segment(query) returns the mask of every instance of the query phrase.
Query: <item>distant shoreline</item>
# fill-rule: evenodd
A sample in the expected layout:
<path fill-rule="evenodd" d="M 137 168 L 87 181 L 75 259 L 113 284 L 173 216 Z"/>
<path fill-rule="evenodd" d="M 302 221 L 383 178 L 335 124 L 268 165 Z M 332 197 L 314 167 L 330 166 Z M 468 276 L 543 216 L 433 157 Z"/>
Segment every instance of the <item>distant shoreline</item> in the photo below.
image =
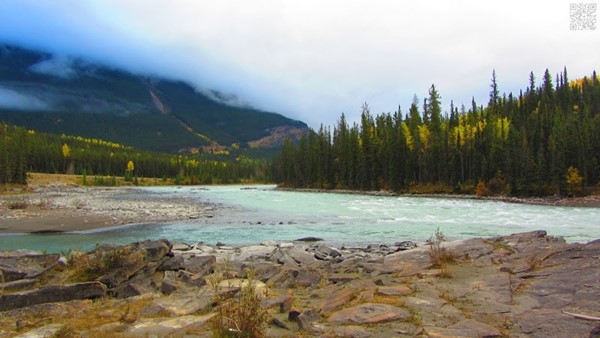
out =
<path fill-rule="evenodd" d="M 383 190 L 377 191 L 348 190 L 346 189 L 328 189 L 306 188 L 291 188 L 278 186 L 275 190 L 295 192 L 324 193 L 356 195 L 376 196 L 399 197 L 432 198 L 457 199 L 492 201 L 520 204 L 538 205 L 547 206 L 578 207 L 591 208 L 600 208 L 600 195 L 593 195 L 582 197 L 559 197 L 555 196 L 541 197 L 521 197 L 499 196 L 480 197 L 475 195 L 455 194 L 428 194 L 406 193 L 397 193 Z"/>

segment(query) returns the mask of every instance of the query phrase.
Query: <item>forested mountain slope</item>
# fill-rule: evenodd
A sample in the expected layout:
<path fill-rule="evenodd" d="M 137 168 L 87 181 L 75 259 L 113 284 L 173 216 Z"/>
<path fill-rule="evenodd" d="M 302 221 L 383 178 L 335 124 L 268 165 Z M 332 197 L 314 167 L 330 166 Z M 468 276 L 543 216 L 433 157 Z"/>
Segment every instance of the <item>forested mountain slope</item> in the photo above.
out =
<path fill-rule="evenodd" d="M 46 53 L 0 44 L 0 121 L 42 131 L 103 139 L 148 150 L 174 152 L 184 150 L 222 151 L 232 147 L 249 147 L 249 142 L 254 147 L 278 147 L 287 136 L 297 140 L 306 129 L 306 124 L 285 117 L 279 114 L 260 111 L 247 106 L 231 105 L 233 99 L 212 91 L 200 93 L 186 83 L 138 75 L 73 58 L 57 57 Z"/>

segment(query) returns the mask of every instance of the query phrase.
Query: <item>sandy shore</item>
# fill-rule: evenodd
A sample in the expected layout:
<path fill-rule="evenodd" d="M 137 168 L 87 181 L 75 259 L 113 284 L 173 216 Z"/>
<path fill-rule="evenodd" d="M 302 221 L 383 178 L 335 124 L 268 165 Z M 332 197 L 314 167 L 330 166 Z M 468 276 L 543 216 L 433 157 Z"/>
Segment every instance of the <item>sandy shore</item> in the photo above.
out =
<path fill-rule="evenodd" d="M 211 213 L 215 205 L 207 204 L 202 204 L 182 198 L 164 197 L 155 194 L 150 198 L 146 198 L 141 190 L 131 187 L 101 188 L 97 187 L 51 186 L 32 187 L 30 194 L 0 196 L 0 233 L 23 233 L 81 231 L 127 224 L 161 222 L 198 218 Z M 27 207 L 23 209 L 10 209 L 7 205 L 15 201 L 26 201 Z"/>

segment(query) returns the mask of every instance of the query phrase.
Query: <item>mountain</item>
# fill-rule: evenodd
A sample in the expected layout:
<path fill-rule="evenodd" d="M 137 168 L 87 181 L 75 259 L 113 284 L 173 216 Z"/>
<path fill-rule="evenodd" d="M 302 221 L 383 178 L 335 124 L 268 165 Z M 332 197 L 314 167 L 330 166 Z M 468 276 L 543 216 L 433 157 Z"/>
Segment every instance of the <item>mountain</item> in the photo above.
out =
<path fill-rule="evenodd" d="M 0 45 L 0 121 L 46 132 L 75 135 L 108 140 L 146 150 L 176 152 L 185 152 L 225 150 L 229 148 L 278 148 L 286 138 L 297 139 L 307 130 L 306 124 L 275 113 L 261 111 L 238 103 L 236 98 L 213 91 L 200 92 L 184 82 L 139 75 L 74 58 L 58 57 L 45 53 L 8 45 Z"/>

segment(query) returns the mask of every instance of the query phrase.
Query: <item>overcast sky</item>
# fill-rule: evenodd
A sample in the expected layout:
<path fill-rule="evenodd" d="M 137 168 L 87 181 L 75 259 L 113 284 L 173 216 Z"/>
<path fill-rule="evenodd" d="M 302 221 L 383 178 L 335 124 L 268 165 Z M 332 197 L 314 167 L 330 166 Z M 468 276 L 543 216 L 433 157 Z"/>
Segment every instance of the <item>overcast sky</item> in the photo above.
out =
<path fill-rule="evenodd" d="M 600 30 L 570 30 L 570 3 L 574 1 L 480 1 L 322 0 L 48 0 L 0 0 L 0 41 L 49 51 L 63 59 L 68 56 L 82 57 L 135 72 L 185 80 L 200 90 L 213 89 L 237 96 L 254 107 L 283 114 L 306 122 L 313 127 L 334 123 L 343 111 L 351 122 L 358 119 L 362 102 L 369 102 L 372 113 L 393 112 L 400 104 L 405 114 L 415 93 L 422 100 L 433 82 L 441 94 L 445 111 L 453 99 L 456 105 L 469 105 L 473 95 L 480 105 L 487 103 L 492 69 L 496 70 L 501 93 L 526 89 L 530 70 L 540 79 L 547 67 L 553 76 L 566 66 L 571 78 L 589 75 L 600 64 Z"/>

